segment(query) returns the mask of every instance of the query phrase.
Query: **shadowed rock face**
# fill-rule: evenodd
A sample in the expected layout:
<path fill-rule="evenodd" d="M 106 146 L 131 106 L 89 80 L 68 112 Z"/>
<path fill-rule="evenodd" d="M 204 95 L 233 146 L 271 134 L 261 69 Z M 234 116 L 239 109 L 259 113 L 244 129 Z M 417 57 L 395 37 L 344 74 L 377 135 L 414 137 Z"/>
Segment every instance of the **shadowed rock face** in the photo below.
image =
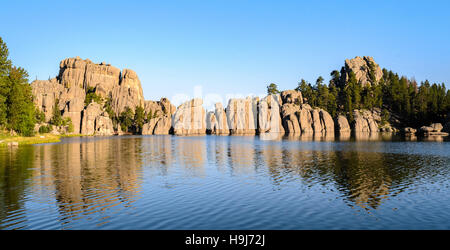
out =
<path fill-rule="evenodd" d="M 343 68 L 344 71 L 342 75 L 344 82 L 348 82 L 350 72 L 354 73 L 358 82 L 363 86 L 369 86 L 373 84 L 377 84 L 378 81 L 382 78 L 383 74 L 381 69 L 379 65 L 375 63 L 374 58 L 365 56 L 361 57 L 358 56 L 352 59 L 345 59 L 345 65 Z"/>

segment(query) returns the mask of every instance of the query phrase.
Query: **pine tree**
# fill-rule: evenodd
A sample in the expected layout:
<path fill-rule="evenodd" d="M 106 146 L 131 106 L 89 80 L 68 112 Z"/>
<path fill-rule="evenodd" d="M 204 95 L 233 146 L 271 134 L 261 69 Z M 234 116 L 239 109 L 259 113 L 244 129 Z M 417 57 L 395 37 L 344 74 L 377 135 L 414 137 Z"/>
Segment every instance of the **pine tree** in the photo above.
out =
<path fill-rule="evenodd" d="M 130 107 L 126 107 L 124 111 L 120 114 L 119 118 L 120 124 L 122 131 L 130 132 L 131 129 L 133 124 L 134 116 L 133 112 Z"/>
<path fill-rule="evenodd" d="M 281 92 L 276 88 L 278 88 L 276 84 L 275 83 L 271 83 L 268 87 L 267 85 L 267 91 L 268 95 L 275 94 L 277 94 Z"/>
<path fill-rule="evenodd" d="M 32 101 L 32 94 L 31 87 L 28 83 L 28 75 L 26 71 L 22 68 L 12 67 L 8 78 L 10 85 L 10 90 L 9 94 L 7 98 L 7 113 L 8 127 L 13 130 L 23 135 L 28 136 L 32 136 L 34 133 L 34 126 L 36 122 L 35 117 L 35 107 Z"/>
<path fill-rule="evenodd" d="M 142 133 L 142 130 L 145 120 L 144 108 L 140 107 L 142 106 L 137 106 L 135 110 L 134 119 L 133 121 L 136 134 L 137 133 Z"/>

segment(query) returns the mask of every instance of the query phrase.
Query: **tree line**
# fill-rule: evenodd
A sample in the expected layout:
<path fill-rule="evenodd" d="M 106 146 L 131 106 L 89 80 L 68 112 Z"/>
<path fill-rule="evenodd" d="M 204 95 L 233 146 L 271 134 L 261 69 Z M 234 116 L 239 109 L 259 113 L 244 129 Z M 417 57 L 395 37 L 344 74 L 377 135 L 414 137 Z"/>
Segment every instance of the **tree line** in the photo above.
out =
<path fill-rule="evenodd" d="M 359 82 L 353 72 L 348 73 L 342 68 L 340 72 L 335 70 L 330 73 L 331 78 L 328 84 L 324 83 L 324 78 L 319 76 L 314 85 L 301 78 L 295 90 L 301 91 L 303 96 L 307 103 L 313 107 L 318 107 L 324 109 L 334 117 L 340 114 L 345 115 L 351 123 L 354 119 L 352 110 L 359 109 L 373 110 L 377 108 L 381 111 L 382 121 L 385 122 L 394 114 L 403 126 L 417 127 L 436 122 L 444 123 L 449 117 L 450 113 L 450 90 L 446 90 L 445 84 L 431 83 L 427 80 L 418 84 L 416 80 L 405 77 L 386 69 L 381 70 L 383 73 L 382 78 L 377 81 L 375 78 L 375 69 L 370 66 L 369 73 L 369 79 L 371 84 L 364 86 Z M 279 93 L 276 83 L 272 83 L 266 87 L 268 94 Z M 349 75 L 343 78 L 343 74 Z"/>

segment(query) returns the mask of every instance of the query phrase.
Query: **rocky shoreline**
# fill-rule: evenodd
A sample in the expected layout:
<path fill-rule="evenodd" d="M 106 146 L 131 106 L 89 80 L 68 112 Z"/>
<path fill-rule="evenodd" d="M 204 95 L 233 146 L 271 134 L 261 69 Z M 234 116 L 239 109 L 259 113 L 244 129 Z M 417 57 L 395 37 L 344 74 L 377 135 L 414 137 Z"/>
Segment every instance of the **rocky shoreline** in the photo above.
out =
<path fill-rule="evenodd" d="M 226 107 L 219 103 L 215 103 L 215 110 L 207 112 L 203 107 L 203 99 L 195 98 L 176 107 L 166 98 L 162 98 L 158 101 L 144 100 L 143 90 L 136 72 L 129 69 L 122 70 L 105 63 L 95 64 L 88 59 L 84 60 L 77 57 L 61 60 L 59 73 L 57 77 L 47 80 L 36 80 L 31 83 L 35 106 L 45 115 L 44 123 L 36 125 L 36 132 L 42 126 L 48 126 L 54 112 L 60 112 L 63 118 L 70 118 L 73 125 L 73 131 L 69 132 L 65 126 L 58 127 L 52 126 L 51 133 L 57 134 L 62 133 L 88 135 L 120 135 L 124 134 L 120 126 L 114 123 L 114 117 L 118 117 L 128 109 L 134 111 L 139 107 L 143 108 L 143 112 L 146 118 L 139 134 L 148 135 L 162 135 L 166 134 L 185 135 L 202 135 L 206 134 L 221 135 L 252 135 L 268 133 L 295 134 L 316 134 L 333 135 L 337 133 L 364 132 L 376 133 L 383 132 L 411 134 L 436 135 L 448 136 L 450 127 L 449 123 L 444 125 L 436 123 L 429 126 L 424 126 L 419 129 L 394 127 L 389 124 L 381 124 L 381 115 L 379 110 L 353 110 L 354 121 L 350 123 L 342 113 L 333 118 L 326 110 L 311 107 L 303 97 L 301 91 L 287 90 L 277 94 L 268 95 L 263 98 L 253 97 L 230 99 Z M 357 72 L 360 79 L 365 79 L 369 77 L 364 72 Z M 86 103 L 87 98 L 93 95 L 100 99 Z M 352 59 L 345 63 L 351 66 L 356 63 Z"/>

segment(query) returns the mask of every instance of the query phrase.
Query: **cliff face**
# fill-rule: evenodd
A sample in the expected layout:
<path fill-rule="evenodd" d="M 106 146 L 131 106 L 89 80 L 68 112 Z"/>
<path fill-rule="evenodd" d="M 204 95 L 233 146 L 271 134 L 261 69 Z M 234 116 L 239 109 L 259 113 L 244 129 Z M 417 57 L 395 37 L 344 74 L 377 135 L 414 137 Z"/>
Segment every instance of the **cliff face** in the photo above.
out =
<path fill-rule="evenodd" d="M 120 126 L 114 126 L 111 115 L 117 117 L 129 107 L 134 113 L 137 107 L 142 107 L 144 111 L 145 121 L 142 128 L 142 134 L 166 134 L 173 133 L 177 135 L 199 135 L 207 133 L 219 135 L 235 134 L 240 135 L 247 135 L 277 133 L 331 135 L 336 131 L 348 133 L 351 129 L 358 132 L 378 132 L 379 115 L 373 112 L 354 110 L 355 121 L 351 125 L 344 116 L 332 117 L 326 110 L 314 108 L 304 102 L 301 91 L 287 90 L 275 95 L 269 95 L 261 99 L 254 97 L 249 97 L 241 99 L 230 99 L 225 110 L 221 103 L 215 104 L 215 110 L 207 113 L 203 107 L 202 99 L 193 99 L 176 107 L 166 98 L 162 98 L 158 101 L 144 100 L 143 92 L 140 80 L 135 72 L 129 69 L 120 70 L 106 63 L 95 64 L 88 59 L 84 60 L 77 57 L 61 60 L 58 77 L 45 81 L 36 80 L 31 84 L 36 106 L 45 114 L 45 121 L 50 122 L 55 106 L 63 117 L 71 119 L 75 134 L 96 135 L 104 135 L 121 134 Z M 342 77 L 346 78 L 352 71 L 361 84 L 375 84 L 382 76 L 381 70 L 371 57 L 357 57 L 346 61 Z M 91 98 L 93 93 L 102 100 L 85 102 L 86 98 Z"/>
<path fill-rule="evenodd" d="M 61 113 L 63 118 L 67 117 L 71 119 L 74 129 L 73 133 L 78 134 L 86 134 L 111 135 L 115 133 L 112 125 L 112 121 L 105 109 L 105 104 L 108 102 L 117 117 L 128 107 L 134 111 L 138 106 L 145 107 L 148 113 L 151 109 L 160 111 L 153 117 L 159 119 L 154 122 L 158 126 L 156 130 L 157 133 L 167 134 L 169 132 L 171 116 L 174 112 L 175 108 L 165 97 L 158 102 L 145 101 L 141 84 L 136 72 L 126 68 L 122 72 L 117 68 L 103 62 L 99 64 L 94 63 L 88 59 L 77 58 L 68 58 L 61 61 L 58 77 L 44 81 L 37 80 L 31 83 L 34 98 L 34 102 L 38 109 L 44 112 L 45 116 L 45 121 L 49 122 L 52 117 L 54 108 L 57 107 Z M 85 103 L 87 92 L 92 92 L 101 98 L 100 103 Z"/>
<path fill-rule="evenodd" d="M 362 57 L 358 56 L 352 59 L 345 59 L 345 65 L 342 69 L 341 75 L 343 79 L 341 80 L 348 83 L 350 71 L 354 73 L 358 82 L 363 86 L 371 86 L 372 84 L 376 84 L 382 78 L 383 74 L 382 70 L 379 65 L 375 63 L 374 58 L 366 56 Z"/>

